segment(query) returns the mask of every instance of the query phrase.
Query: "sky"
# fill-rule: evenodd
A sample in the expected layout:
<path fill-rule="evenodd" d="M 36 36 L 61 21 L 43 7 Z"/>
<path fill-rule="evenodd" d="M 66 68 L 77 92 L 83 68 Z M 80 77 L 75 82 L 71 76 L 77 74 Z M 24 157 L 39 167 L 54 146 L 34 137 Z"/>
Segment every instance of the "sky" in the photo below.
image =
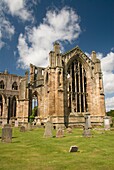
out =
<path fill-rule="evenodd" d="M 24 75 L 26 70 L 30 70 L 29 69 L 30 62 L 31 63 L 37 66 L 41 66 L 45 67 L 48 66 L 48 59 L 49 53 L 53 48 L 53 44 L 56 40 L 60 43 L 61 47 L 61 52 L 63 53 L 73 48 L 78 45 L 83 52 L 90 55 L 92 51 L 96 51 L 97 56 L 101 61 L 102 70 L 103 74 L 103 79 L 105 95 L 106 110 L 108 111 L 114 109 L 114 0 L 0 0 L 0 73 L 7 69 L 10 74 Z"/>

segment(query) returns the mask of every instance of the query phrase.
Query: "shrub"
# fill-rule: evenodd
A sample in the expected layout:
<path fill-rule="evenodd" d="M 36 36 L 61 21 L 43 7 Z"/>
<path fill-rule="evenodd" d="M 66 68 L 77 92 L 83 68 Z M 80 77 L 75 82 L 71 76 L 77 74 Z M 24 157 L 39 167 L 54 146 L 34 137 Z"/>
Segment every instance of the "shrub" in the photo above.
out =
<path fill-rule="evenodd" d="M 106 113 L 108 117 L 109 116 L 114 117 L 114 110 L 110 110 L 110 111 Z"/>

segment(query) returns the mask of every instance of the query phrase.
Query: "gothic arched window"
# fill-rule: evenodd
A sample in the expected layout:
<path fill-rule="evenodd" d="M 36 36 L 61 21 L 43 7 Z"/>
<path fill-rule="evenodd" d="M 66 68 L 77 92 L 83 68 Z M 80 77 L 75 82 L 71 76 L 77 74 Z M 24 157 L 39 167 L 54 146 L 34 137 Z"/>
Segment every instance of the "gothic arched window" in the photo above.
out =
<path fill-rule="evenodd" d="M 16 82 L 15 81 L 12 85 L 12 90 L 18 90 L 18 87 Z"/>
<path fill-rule="evenodd" d="M 67 72 L 68 76 L 67 77 L 67 88 L 68 104 L 68 108 L 70 112 L 87 112 L 87 102 L 86 95 L 87 97 L 86 92 L 86 82 L 87 84 L 86 76 L 86 72 L 81 62 L 76 59 L 69 65 Z"/>
<path fill-rule="evenodd" d="M 16 98 L 17 97 L 13 96 L 12 100 L 11 111 L 12 109 L 11 116 L 12 117 L 16 117 Z"/>
<path fill-rule="evenodd" d="M 4 89 L 5 86 L 3 81 L 4 80 L 0 81 L 0 89 Z"/>
<path fill-rule="evenodd" d="M 38 96 L 36 91 L 35 91 L 32 96 L 32 113 L 34 116 L 38 116 Z"/>

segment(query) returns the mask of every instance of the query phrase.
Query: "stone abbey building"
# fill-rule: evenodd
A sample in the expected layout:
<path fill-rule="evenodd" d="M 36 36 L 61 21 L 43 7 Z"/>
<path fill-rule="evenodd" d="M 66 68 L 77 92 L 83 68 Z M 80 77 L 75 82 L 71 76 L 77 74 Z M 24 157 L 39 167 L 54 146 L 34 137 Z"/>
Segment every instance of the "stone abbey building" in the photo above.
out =
<path fill-rule="evenodd" d="M 27 123 L 34 107 L 36 106 L 35 117 L 36 124 L 43 124 L 50 118 L 55 125 L 60 124 L 69 125 L 82 125 L 84 122 L 84 114 L 90 114 L 92 124 L 95 125 L 102 124 L 105 113 L 105 104 L 103 84 L 101 65 L 100 61 L 97 57 L 95 52 L 93 51 L 91 55 L 91 60 L 87 55 L 83 53 L 79 47 L 76 47 L 69 51 L 64 54 L 60 54 L 60 47 L 59 43 L 55 42 L 54 46 L 54 50 L 49 52 L 49 66 L 45 68 L 35 66 L 30 63 L 30 73 L 26 72 L 24 77 L 19 76 L 10 74 L 6 71 L 0 74 L 0 123 L 15 123 L 17 120 L 20 124 Z"/>

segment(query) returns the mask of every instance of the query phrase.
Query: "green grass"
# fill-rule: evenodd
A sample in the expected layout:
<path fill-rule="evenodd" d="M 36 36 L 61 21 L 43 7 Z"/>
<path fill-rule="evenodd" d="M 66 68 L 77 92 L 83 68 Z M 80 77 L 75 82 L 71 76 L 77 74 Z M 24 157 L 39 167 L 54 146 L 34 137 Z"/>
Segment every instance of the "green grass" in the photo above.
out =
<path fill-rule="evenodd" d="M 73 129 L 73 133 L 69 135 L 66 131 L 65 133 L 65 137 L 61 138 L 55 138 L 57 137 L 49 138 L 43 138 L 44 130 L 45 129 L 39 128 L 32 130 L 34 131 L 19 132 L 19 129 L 15 128 L 13 130 L 13 136 L 12 143 L 4 143 L 0 142 L 0 170 L 114 170 L 114 131 L 106 131 L 105 133 L 101 134 L 101 132 L 94 131 L 91 133 L 95 134 L 90 138 L 86 138 L 82 137 L 82 130 L 80 129 Z M 77 145 L 79 148 L 79 152 L 69 153 L 69 150 L 71 145 Z M 56 132 L 54 129 L 53 134 L 55 137 Z M 0 137 L 1 135 L 1 128 L 0 130 Z"/>

